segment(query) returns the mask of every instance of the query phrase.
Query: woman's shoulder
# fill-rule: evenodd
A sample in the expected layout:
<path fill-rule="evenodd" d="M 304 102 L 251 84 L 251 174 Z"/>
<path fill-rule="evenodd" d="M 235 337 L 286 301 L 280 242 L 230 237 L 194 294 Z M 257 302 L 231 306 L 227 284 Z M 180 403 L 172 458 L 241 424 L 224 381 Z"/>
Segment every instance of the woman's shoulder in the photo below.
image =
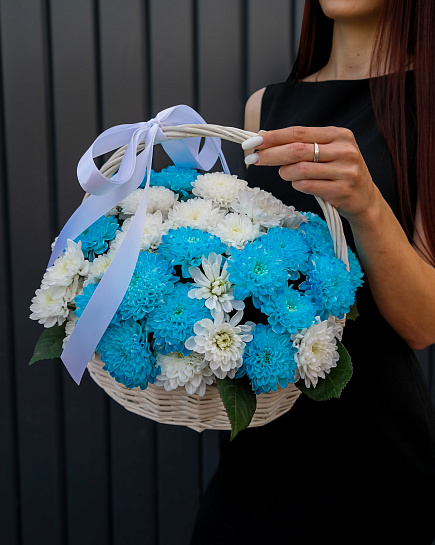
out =
<path fill-rule="evenodd" d="M 260 128 L 261 106 L 263 97 L 266 87 L 258 90 L 251 95 L 248 99 L 245 106 L 245 112 L 244 129 L 253 132 L 258 132 Z"/>

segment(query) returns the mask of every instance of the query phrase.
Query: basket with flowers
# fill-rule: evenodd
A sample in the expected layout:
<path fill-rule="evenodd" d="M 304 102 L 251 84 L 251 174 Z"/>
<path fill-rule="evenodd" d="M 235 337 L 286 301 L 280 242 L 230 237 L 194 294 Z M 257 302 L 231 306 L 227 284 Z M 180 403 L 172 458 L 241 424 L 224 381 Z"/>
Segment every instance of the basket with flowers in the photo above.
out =
<path fill-rule="evenodd" d="M 148 167 L 144 181 L 73 238 L 68 238 L 66 246 L 47 270 L 31 304 L 32 318 L 45 326 L 31 362 L 60 356 L 86 311 L 94 321 L 99 321 L 98 307 L 87 310 L 133 225 L 142 206 L 145 222 L 139 226 L 138 253 L 125 289 L 97 340 L 87 366 L 92 377 L 109 395 L 129 410 L 161 422 L 180 424 L 196 429 L 232 429 L 232 437 L 249 425 L 263 425 L 289 410 L 301 392 L 316 399 L 338 397 L 353 372 L 350 358 L 340 341 L 345 317 L 354 303 L 357 288 L 362 284 L 362 272 L 356 257 L 346 245 L 338 214 L 323 202 L 327 222 L 315 214 L 296 211 L 266 191 L 248 187 L 247 182 L 227 172 L 207 172 L 187 166 L 170 166 L 157 173 Z M 100 171 L 108 178 L 116 176 L 126 150 L 124 146 Z M 235 129 L 239 142 L 252 135 Z M 205 135 L 206 125 L 195 129 L 195 136 Z"/>

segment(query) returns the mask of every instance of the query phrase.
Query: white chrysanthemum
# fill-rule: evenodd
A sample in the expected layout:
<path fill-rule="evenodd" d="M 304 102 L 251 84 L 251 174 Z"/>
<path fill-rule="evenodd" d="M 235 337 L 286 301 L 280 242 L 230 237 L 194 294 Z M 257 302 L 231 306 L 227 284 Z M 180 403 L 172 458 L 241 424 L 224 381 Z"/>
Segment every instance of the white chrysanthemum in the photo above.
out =
<path fill-rule="evenodd" d="M 301 224 L 308 221 L 306 216 L 299 212 L 295 210 L 294 206 L 289 206 L 283 205 L 283 211 L 285 215 L 281 222 L 281 226 L 292 229 L 298 229 Z"/>
<path fill-rule="evenodd" d="M 267 228 L 279 225 L 286 215 L 285 206 L 282 201 L 273 196 L 272 194 L 257 187 L 241 190 L 239 191 L 238 200 L 231 203 L 231 208 L 236 212 L 247 215 L 253 222 L 257 222 L 262 226 Z"/>
<path fill-rule="evenodd" d="M 238 325 L 243 315 L 243 311 L 239 311 L 231 318 L 230 322 L 225 322 L 222 314 L 218 315 L 214 322 L 209 319 L 204 319 L 195 323 L 194 328 L 195 336 L 190 337 L 185 343 L 186 348 L 204 355 L 212 370 L 217 377 L 222 379 L 226 377 L 233 378 L 236 372 L 242 364 L 245 346 L 253 337 L 250 333 L 254 325 L 251 321 L 243 325 Z"/>
<path fill-rule="evenodd" d="M 236 175 L 231 175 L 220 172 L 216 172 L 214 173 L 207 173 L 203 175 L 199 175 L 194 182 L 192 191 L 194 195 L 211 200 L 218 205 L 224 207 L 228 207 L 233 201 L 237 200 L 239 190 L 243 189 L 247 186 L 247 182 L 239 179 Z"/>
<path fill-rule="evenodd" d="M 65 320 L 69 314 L 68 303 L 74 298 L 75 294 L 69 287 L 57 288 L 45 288 L 37 289 L 33 298 L 30 308 L 32 312 L 30 316 L 31 320 L 36 320 L 45 327 L 49 328 L 55 325 L 61 325 Z M 60 290 L 63 290 L 62 295 Z"/>
<path fill-rule="evenodd" d="M 110 255 L 113 259 L 115 253 L 117 252 L 119 248 L 127 233 L 127 230 L 121 230 L 123 229 L 116 231 L 116 235 L 113 240 L 109 242 L 109 249 L 106 255 Z M 127 221 L 126 219 L 124 223 Z"/>
<path fill-rule="evenodd" d="M 297 349 L 294 357 L 297 364 L 295 375 L 295 382 L 300 379 L 304 380 L 306 387 L 316 386 L 319 377 L 325 378 L 325 374 L 329 373 L 332 367 L 336 367 L 339 356 L 337 348 L 336 335 L 337 326 L 332 318 L 322 321 L 318 317 L 317 322 L 307 329 L 304 329 L 292 336 L 293 340 L 293 347 Z"/>
<path fill-rule="evenodd" d="M 78 318 L 74 312 L 74 311 L 70 310 L 67 319 L 65 327 L 65 333 L 66 335 L 64 339 L 63 338 L 62 348 L 65 348 L 66 345 L 71 335 L 71 334 L 75 327 L 76 323 L 78 320 Z"/>
<path fill-rule="evenodd" d="M 152 214 L 159 210 L 160 210 L 164 219 L 167 219 L 169 211 L 174 204 L 178 200 L 178 195 L 169 189 L 165 187 L 161 186 L 154 186 L 149 188 L 148 200 L 147 205 L 147 213 Z"/>
<path fill-rule="evenodd" d="M 147 206 L 147 213 L 152 214 L 158 210 L 160 210 L 163 216 L 167 217 L 168 210 L 171 208 L 178 197 L 174 192 L 164 187 L 159 186 L 149 187 Z M 143 195 L 144 189 L 138 188 L 127 196 L 125 199 L 118 204 L 120 211 L 120 218 L 124 219 L 135 214 Z"/>
<path fill-rule="evenodd" d="M 195 198 L 182 202 L 178 202 L 174 204 L 173 208 L 169 210 L 168 219 L 172 221 L 175 227 L 188 227 L 200 229 L 203 231 L 207 231 L 218 223 L 224 215 L 224 212 L 214 205 L 212 201 L 199 198 Z"/>
<path fill-rule="evenodd" d="M 97 256 L 92 263 L 90 263 L 88 276 L 84 284 L 84 287 L 90 283 L 96 283 L 100 281 L 104 275 L 108 267 L 113 259 L 115 252 L 109 251 L 110 252 L 103 254 Z"/>
<path fill-rule="evenodd" d="M 229 274 L 227 271 L 227 260 L 221 270 L 222 256 L 212 252 L 207 259 L 203 256 L 202 259 L 202 266 L 203 272 L 197 267 L 190 267 L 189 272 L 195 283 L 193 288 L 188 293 L 189 298 L 205 299 L 205 306 L 210 309 L 213 318 L 216 318 L 218 314 L 229 313 L 234 309 L 239 310 L 244 309 L 245 305 L 243 301 L 238 301 L 234 300 L 233 291 L 233 285 L 228 281 Z"/>
<path fill-rule="evenodd" d="M 232 246 L 238 249 L 243 249 L 247 242 L 255 240 L 260 235 L 264 234 L 259 223 L 255 223 L 247 216 L 243 214 L 233 213 L 229 213 L 214 227 L 210 229 L 211 233 L 219 237 L 223 243 L 227 244 L 228 247 Z"/>
<path fill-rule="evenodd" d="M 51 267 L 47 270 L 42 279 L 41 288 L 45 289 L 50 288 L 54 290 L 52 294 L 55 298 L 62 296 L 64 287 L 70 287 L 74 293 L 77 289 L 79 278 L 87 276 L 89 267 L 89 261 L 85 259 L 81 247 L 81 240 L 77 243 L 68 238 L 67 247 L 63 253 L 59 256 Z M 61 288 L 57 291 L 55 290 Z"/>
<path fill-rule="evenodd" d="M 147 212 L 144 227 L 140 251 L 151 250 L 155 250 L 161 243 L 162 236 L 168 233 L 168 232 L 173 226 L 172 222 L 168 221 L 164 221 L 162 211 L 158 210 L 152 214 L 148 213 Z M 128 231 L 132 220 L 132 218 L 128 218 L 123 222 L 122 231 L 124 232 Z M 125 235 L 111 246 L 111 248 L 118 249 L 121 241 L 122 241 Z"/>
<path fill-rule="evenodd" d="M 157 351 L 156 356 L 157 364 L 160 365 L 161 371 L 157 377 L 155 382 L 156 386 L 163 386 L 167 392 L 183 386 L 184 386 L 188 394 L 196 394 L 200 396 L 204 396 L 206 389 L 206 385 L 213 384 L 213 373 L 203 355 L 193 352 L 186 356 L 178 352 L 174 352 L 164 355 Z"/>

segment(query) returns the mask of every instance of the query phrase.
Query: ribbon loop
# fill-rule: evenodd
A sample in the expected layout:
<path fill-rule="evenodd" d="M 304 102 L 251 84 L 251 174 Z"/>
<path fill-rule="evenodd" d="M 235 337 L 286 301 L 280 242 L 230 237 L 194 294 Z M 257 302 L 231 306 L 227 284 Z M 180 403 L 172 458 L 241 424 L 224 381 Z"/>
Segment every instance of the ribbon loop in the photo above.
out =
<path fill-rule="evenodd" d="M 79 319 L 61 355 L 62 361 L 75 382 L 79 384 L 87 365 L 101 338 L 118 308 L 128 287 L 135 268 L 140 248 L 146 215 L 153 151 L 154 144 L 160 143 L 176 166 L 184 166 L 209 171 L 220 157 L 224 172 L 230 173 L 222 152 L 219 138 L 207 137 L 200 151 L 201 137 L 182 140 L 168 140 L 161 127 L 184 124 L 205 123 L 204 119 L 193 109 L 182 104 L 162 111 L 149 121 L 115 126 L 104 131 L 87 150 L 78 163 L 77 174 L 80 185 L 90 195 L 71 216 L 60 233 L 52 252 L 48 265 L 49 268 L 67 245 L 68 239 L 75 239 L 105 213 L 124 199 L 141 184 L 146 174 L 147 180 L 141 200 L 123 241 Z M 100 172 L 94 162 L 94 158 L 127 145 L 116 175 L 109 179 Z M 146 143 L 144 150 L 137 154 L 137 146 L 142 142 Z"/>

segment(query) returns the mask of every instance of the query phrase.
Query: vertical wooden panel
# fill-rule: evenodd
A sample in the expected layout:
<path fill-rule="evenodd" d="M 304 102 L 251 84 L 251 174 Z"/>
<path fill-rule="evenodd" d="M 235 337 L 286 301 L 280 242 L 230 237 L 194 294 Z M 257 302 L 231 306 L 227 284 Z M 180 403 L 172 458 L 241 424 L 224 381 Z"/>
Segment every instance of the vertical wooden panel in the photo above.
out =
<path fill-rule="evenodd" d="M 78 0 L 72 3 L 64 0 L 55 0 L 50 3 L 54 98 L 55 162 L 59 219 L 59 229 L 81 202 L 83 193 L 76 176 L 77 162 L 98 134 L 97 95 L 94 32 L 94 12 L 92 0 Z M 106 436 L 107 421 L 106 396 L 86 374 L 79 388 L 62 367 L 65 417 L 63 423 L 65 429 L 68 531 L 70 545 L 89 545 L 99 541 L 110 543 L 111 532 L 108 469 L 108 446 Z"/>
<path fill-rule="evenodd" d="M 248 37 L 249 53 L 248 76 L 248 93 L 252 93 L 268 84 L 282 81 L 287 78 L 291 68 L 291 61 L 290 57 L 292 49 L 291 42 L 291 10 L 289 0 L 269 0 L 267 3 L 261 0 L 250 0 L 248 16 Z"/>
<path fill-rule="evenodd" d="M 13 311 L 12 298 L 9 288 L 11 280 L 9 237 L 10 236 L 6 162 L 5 157 L 5 146 L 2 73 L 2 63 L 0 54 L 0 209 L 2 209 L 0 235 L 0 299 L 0 309 L 9 309 L 9 312 L 1 311 L 0 316 L 0 426 L 0 526 L 3 540 L 14 545 L 18 542 L 20 531 L 18 468 L 17 462 L 18 458 L 16 405 L 15 400 L 15 365 L 12 333 Z"/>
<path fill-rule="evenodd" d="M 47 248 L 53 235 L 53 225 L 50 220 L 49 191 L 52 186 L 52 174 L 49 154 L 51 145 L 48 113 L 49 89 L 47 85 L 46 33 L 42 2 L 1 1 L 1 20 L 6 138 L 6 157 L 8 168 L 11 264 L 12 282 L 11 290 L 15 312 L 13 319 L 16 362 L 19 450 L 22 544 L 27 545 L 63 543 L 66 539 L 63 469 L 63 444 L 60 426 L 61 406 L 59 395 L 60 370 L 51 362 L 29 369 L 28 364 L 35 340 L 41 332 L 41 327 L 35 323 L 29 324 L 29 304 L 35 290 L 39 285 L 48 257 Z"/>
<path fill-rule="evenodd" d="M 242 53 L 242 1 L 224 0 L 217 2 L 210 0 L 203 0 L 198 3 L 198 56 L 199 62 L 198 79 L 199 111 L 208 123 L 239 127 L 243 128 L 244 108 L 244 87 L 242 79 L 244 72 Z M 240 146 L 233 143 L 223 142 L 222 147 L 232 173 L 241 175 L 243 171 L 243 157 Z"/>

